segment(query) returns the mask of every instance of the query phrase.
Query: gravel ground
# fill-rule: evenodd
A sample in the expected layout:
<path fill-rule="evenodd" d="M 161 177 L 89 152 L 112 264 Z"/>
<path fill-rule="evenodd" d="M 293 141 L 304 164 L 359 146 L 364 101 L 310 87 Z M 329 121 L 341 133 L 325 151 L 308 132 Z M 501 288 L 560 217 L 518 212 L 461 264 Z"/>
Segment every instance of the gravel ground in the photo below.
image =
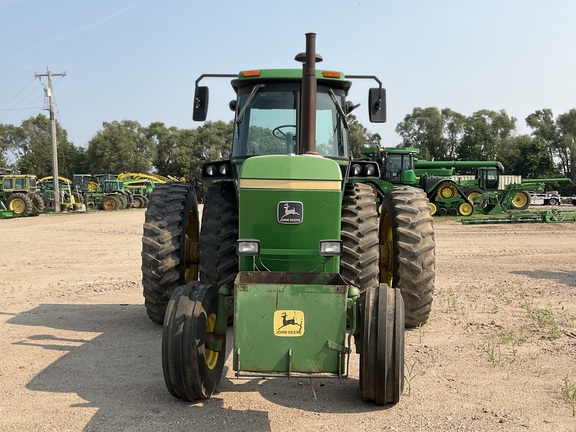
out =
<path fill-rule="evenodd" d="M 399 405 L 382 408 L 360 400 L 357 355 L 352 355 L 350 377 L 346 380 L 255 379 L 238 381 L 233 376 L 229 354 L 219 393 L 205 403 L 187 404 L 172 398 L 164 386 L 161 364 L 161 327 L 148 320 L 143 304 L 140 269 L 141 238 L 144 210 L 113 211 L 0 220 L 4 251 L 0 266 L 0 381 L 0 431 L 182 431 L 190 429 L 232 431 L 338 431 L 343 430 L 448 431 L 575 431 L 576 422 L 570 401 L 562 395 L 566 382 L 576 384 L 576 224 L 463 225 L 453 220 L 436 219 L 437 286 L 431 319 L 426 325 L 406 333 L 406 389 Z"/>

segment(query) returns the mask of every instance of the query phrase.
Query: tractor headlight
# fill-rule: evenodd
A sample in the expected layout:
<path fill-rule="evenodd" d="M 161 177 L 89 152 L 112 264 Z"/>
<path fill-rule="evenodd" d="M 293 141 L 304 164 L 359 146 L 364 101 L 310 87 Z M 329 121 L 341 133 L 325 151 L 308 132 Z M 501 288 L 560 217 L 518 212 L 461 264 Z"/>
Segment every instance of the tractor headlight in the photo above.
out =
<path fill-rule="evenodd" d="M 216 170 L 214 165 L 208 165 L 205 167 L 205 171 L 208 176 L 213 176 L 215 174 L 215 170 Z"/>
<path fill-rule="evenodd" d="M 228 166 L 224 164 L 223 164 L 219 166 L 219 171 L 220 175 L 227 175 L 228 173 Z"/>
<path fill-rule="evenodd" d="M 256 239 L 237 239 L 236 249 L 237 255 L 242 256 L 260 256 L 260 241 Z"/>
<path fill-rule="evenodd" d="M 370 164 L 365 167 L 365 174 L 367 177 L 371 177 L 375 175 L 376 174 L 376 170 L 375 165 Z"/>
<path fill-rule="evenodd" d="M 319 252 L 320 256 L 328 257 L 333 256 L 338 256 L 342 255 L 342 240 L 320 240 Z"/>
<path fill-rule="evenodd" d="M 360 164 L 353 164 L 352 167 L 352 174 L 355 176 L 360 176 L 362 172 L 362 168 Z"/>

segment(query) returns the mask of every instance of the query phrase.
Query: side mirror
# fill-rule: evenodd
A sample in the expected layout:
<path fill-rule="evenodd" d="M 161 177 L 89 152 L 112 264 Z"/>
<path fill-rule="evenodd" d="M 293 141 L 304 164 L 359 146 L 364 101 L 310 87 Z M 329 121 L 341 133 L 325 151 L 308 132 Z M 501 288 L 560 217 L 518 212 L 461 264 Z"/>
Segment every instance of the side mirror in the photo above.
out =
<path fill-rule="evenodd" d="M 370 122 L 375 123 L 386 123 L 386 90 L 383 88 L 369 88 L 369 118 Z"/>
<path fill-rule="evenodd" d="M 209 97 L 209 91 L 208 87 L 204 86 L 197 86 L 195 90 L 193 112 L 193 121 L 205 121 L 207 116 Z"/>

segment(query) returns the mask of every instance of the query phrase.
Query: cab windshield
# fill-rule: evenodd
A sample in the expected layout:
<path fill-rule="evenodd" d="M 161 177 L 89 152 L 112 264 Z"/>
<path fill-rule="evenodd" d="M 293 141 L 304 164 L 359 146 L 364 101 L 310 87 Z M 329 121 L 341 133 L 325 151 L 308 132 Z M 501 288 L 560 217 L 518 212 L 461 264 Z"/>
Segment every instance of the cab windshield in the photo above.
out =
<path fill-rule="evenodd" d="M 299 116 L 300 96 L 300 84 L 279 85 L 267 84 L 253 91 L 253 87 L 239 89 L 237 116 L 234 135 L 232 157 L 243 157 L 256 155 L 279 154 L 300 154 L 299 134 L 300 124 Z M 347 158 L 348 146 L 345 119 L 339 114 L 336 103 L 344 107 L 345 99 L 344 91 L 330 88 L 319 85 L 317 89 L 316 134 L 316 151 L 325 156 L 339 158 Z"/>

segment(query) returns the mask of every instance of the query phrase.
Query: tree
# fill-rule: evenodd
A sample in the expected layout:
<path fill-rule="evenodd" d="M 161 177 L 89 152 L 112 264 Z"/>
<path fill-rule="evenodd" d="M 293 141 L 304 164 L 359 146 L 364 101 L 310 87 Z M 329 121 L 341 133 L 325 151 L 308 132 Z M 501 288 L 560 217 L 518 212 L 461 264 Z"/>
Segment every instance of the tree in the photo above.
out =
<path fill-rule="evenodd" d="M 25 173 L 35 174 L 39 177 L 53 176 L 51 125 L 50 121 L 45 115 L 40 115 L 24 120 L 20 126 L 6 125 L 0 125 L 0 136 L 1 148 L 12 154 L 16 158 L 15 165 L 20 172 Z M 68 141 L 67 133 L 56 121 L 56 133 L 58 149 L 58 161 L 60 175 L 69 176 L 76 168 L 84 163 L 83 151 L 77 148 Z"/>
<path fill-rule="evenodd" d="M 349 114 L 347 118 L 349 129 L 349 150 L 354 157 L 362 157 L 361 151 L 363 147 L 372 147 L 376 146 L 379 147 L 381 143 L 381 137 L 378 133 L 371 134 L 357 119 L 353 114 Z"/>
<path fill-rule="evenodd" d="M 500 152 L 507 144 L 512 137 L 516 127 L 516 118 L 508 116 L 504 109 L 498 112 L 489 110 L 480 110 L 467 117 L 464 123 L 464 132 L 457 150 L 459 160 L 496 160 Z"/>
<path fill-rule="evenodd" d="M 103 122 L 103 130 L 99 131 L 89 142 L 86 154 L 89 161 L 89 171 L 94 174 L 103 173 L 138 172 L 146 172 L 150 171 L 155 152 L 154 141 L 146 135 L 147 130 L 135 121 L 123 120 L 123 121 Z"/>
<path fill-rule="evenodd" d="M 8 161 L 12 158 L 9 156 L 17 157 L 17 152 L 20 147 L 20 143 L 24 141 L 25 137 L 22 129 L 23 128 L 8 124 L 0 124 L 0 167 L 8 167 L 12 164 Z M 15 168 L 15 166 L 10 166 L 11 168 Z"/>
<path fill-rule="evenodd" d="M 164 175 L 171 174 L 173 169 L 172 166 L 174 162 L 177 142 L 179 130 L 175 127 L 167 127 L 161 122 L 155 122 L 150 124 L 146 130 L 145 135 L 148 139 L 151 139 L 154 143 L 155 152 L 153 157 L 152 164 L 155 172 Z"/>
<path fill-rule="evenodd" d="M 412 113 L 405 116 L 403 121 L 397 125 L 396 132 L 403 138 L 402 147 L 412 147 L 420 149 L 420 155 L 423 159 L 434 160 L 447 160 L 454 159 L 459 138 L 462 134 L 465 116 L 447 108 L 440 110 L 436 107 L 420 108 L 418 107 L 413 109 Z"/>
<path fill-rule="evenodd" d="M 532 130 L 532 136 L 542 142 L 547 146 L 548 152 L 559 170 L 565 176 L 571 179 L 573 183 L 576 181 L 576 109 L 572 109 L 567 113 L 559 115 L 555 121 L 551 109 L 536 110 L 526 118 L 526 123 Z"/>
<path fill-rule="evenodd" d="M 569 112 L 558 116 L 557 121 L 558 129 L 560 133 L 560 139 L 557 146 L 556 151 L 560 161 L 560 166 L 563 173 L 574 182 L 576 173 L 576 109 L 571 109 Z"/>
<path fill-rule="evenodd" d="M 498 157 L 504 164 L 506 172 L 517 174 L 525 178 L 535 178 L 552 177 L 556 176 L 554 165 L 546 144 L 543 140 L 526 135 L 520 135 L 509 140 L 509 145 L 502 149 Z"/>

